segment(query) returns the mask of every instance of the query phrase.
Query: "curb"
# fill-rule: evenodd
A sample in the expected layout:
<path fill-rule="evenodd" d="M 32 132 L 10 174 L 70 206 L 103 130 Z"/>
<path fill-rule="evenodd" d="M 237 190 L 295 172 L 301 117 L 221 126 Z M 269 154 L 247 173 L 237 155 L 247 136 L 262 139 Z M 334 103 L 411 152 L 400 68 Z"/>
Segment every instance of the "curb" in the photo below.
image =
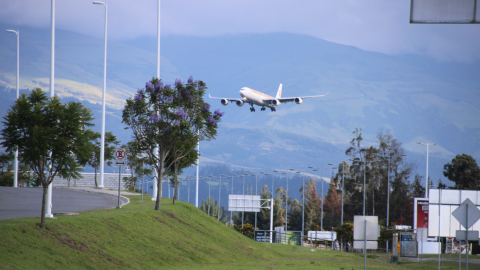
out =
<path fill-rule="evenodd" d="M 80 192 L 88 193 L 99 194 L 117 197 L 118 199 L 118 194 L 114 194 L 92 190 L 78 189 L 74 189 L 67 187 L 56 187 L 54 188 L 61 189 L 70 190 Z M 121 195 L 120 196 L 120 207 L 130 203 L 130 199 Z M 104 208 L 107 209 L 113 209 L 111 208 Z M 117 207 L 112 207 L 115 208 Z"/>

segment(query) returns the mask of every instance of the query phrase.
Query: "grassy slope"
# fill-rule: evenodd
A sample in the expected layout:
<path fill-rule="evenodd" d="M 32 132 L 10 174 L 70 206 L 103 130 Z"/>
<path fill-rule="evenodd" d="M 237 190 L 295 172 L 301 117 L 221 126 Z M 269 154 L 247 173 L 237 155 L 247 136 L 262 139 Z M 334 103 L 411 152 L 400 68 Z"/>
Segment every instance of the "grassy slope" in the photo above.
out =
<path fill-rule="evenodd" d="M 39 218 L 28 218 L 0 221 L 0 269 L 101 269 L 112 268 L 145 269 L 165 268 L 174 269 L 319 269 L 363 269 L 363 257 L 357 255 L 323 250 L 314 252 L 296 251 L 296 247 L 274 244 L 256 243 L 204 214 L 188 203 L 180 202 L 173 206 L 170 199 L 163 198 L 161 211 L 153 211 L 153 203 L 149 199 L 139 204 L 139 197 L 132 197 L 132 202 L 121 209 L 112 209 L 86 212 L 76 216 L 60 216 L 56 219 L 47 219 L 47 230 L 38 229 Z M 412 268 L 412 262 L 395 266 L 376 260 L 368 259 L 367 263 L 368 269 L 397 269 Z M 415 264 L 414 269 L 436 269 L 433 262 L 420 268 L 420 264 Z"/>

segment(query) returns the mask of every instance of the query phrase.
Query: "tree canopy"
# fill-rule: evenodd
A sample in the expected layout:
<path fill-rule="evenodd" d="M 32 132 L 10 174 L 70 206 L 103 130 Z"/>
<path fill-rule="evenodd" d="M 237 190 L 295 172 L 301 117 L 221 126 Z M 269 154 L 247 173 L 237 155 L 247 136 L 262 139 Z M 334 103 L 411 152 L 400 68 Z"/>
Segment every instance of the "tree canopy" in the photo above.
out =
<path fill-rule="evenodd" d="M 3 119 L 4 128 L 1 132 L 3 139 L 2 144 L 9 152 L 18 147 L 20 161 L 29 165 L 32 171 L 37 175 L 44 188 L 42 204 L 41 223 L 41 228 L 45 228 L 45 209 L 47 189 L 57 175 L 64 177 L 80 177 L 80 166 L 84 166 L 93 154 L 94 148 L 92 141 L 96 133 L 86 128 L 94 125 L 90 122 L 93 120 L 91 111 L 84 107 L 81 103 L 73 102 L 62 104 L 57 97 L 49 98 L 40 88 L 36 88 L 29 95 L 23 94 L 14 103 Z"/>
<path fill-rule="evenodd" d="M 161 196 L 163 175 L 179 160 L 188 155 L 199 140 L 209 140 L 215 138 L 218 124 L 223 113 L 218 110 L 211 112 L 210 105 L 203 100 L 207 85 L 202 81 L 194 81 L 191 76 L 185 84 L 177 78 L 173 87 L 169 85 L 163 85 L 162 81 L 155 78 L 147 82 L 144 89 L 139 89 L 134 97 L 127 100 L 123 112 L 123 122 L 132 129 L 134 139 L 138 140 L 143 138 L 146 143 L 146 152 L 155 169 L 157 177 L 157 189 L 155 210 L 159 210 L 161 202 Z M 165 161 L 170 154 L 173 158 L 167 162 Z M 179 147 L 187 145 L 190 147 Z"/>
<path fill-rule="evenodd" d="M 476 161 L 472 156 L 465 154 L 457 154 L 452 160 L 452 161 L 444 165 L 443 175 L 455 183 L 454 187 L 455 189 L 474 190 L 480 190 L 480 169 Z"/>

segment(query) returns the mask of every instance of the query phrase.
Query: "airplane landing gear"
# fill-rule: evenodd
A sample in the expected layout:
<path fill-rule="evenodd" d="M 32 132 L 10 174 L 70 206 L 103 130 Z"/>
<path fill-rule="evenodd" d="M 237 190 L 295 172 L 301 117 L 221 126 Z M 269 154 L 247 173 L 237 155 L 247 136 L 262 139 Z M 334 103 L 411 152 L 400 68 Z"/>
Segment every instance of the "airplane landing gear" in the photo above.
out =
<path fill-rule="evenodd" d="M 266 109 L 267 108 L 263 107 L 262 106 L 261 111 L 265 111 Z"/>
<path fill-rule="evenodd" d="M 253 104 L 251 104 L 250 112 L 251 110 L 251 112 L 255 112 L 255 107 L 254 109 Z"/>
<path fill-rule="evenodd" d="M 277 110 L 274 108 L 270 108 L 272 112 L 275 112 Z"/>

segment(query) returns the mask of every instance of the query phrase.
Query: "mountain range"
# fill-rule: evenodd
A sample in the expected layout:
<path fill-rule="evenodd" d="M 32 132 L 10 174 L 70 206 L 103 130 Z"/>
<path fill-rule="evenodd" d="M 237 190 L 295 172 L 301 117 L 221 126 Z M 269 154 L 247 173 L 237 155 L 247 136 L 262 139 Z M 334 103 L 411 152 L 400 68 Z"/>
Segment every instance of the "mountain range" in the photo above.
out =
<path fill-rule="evenodd" d="M 330 42 L 309 36 L 285 33 L 266 33 L 207 37 L 161 36 L 161 78 L 167 83 L 173 83 L 176 78 L 184 80 L 191 76 L 207 83 L 209 95 L 222 97 L 239 98 L 239 88 L 246 86 L 271 95 L 275 94 L 279 84 L 283 84 L 283 97 L 330 94 L 323 98 L 305 100 L 302 105 L 283 104 L 274 112 L 267 111 L 251 113 L 246 106 L 240 108 L 233 104 L 223 107 L 218 100 L 208 100 L 213 106 L 227 112 L 220 123 L 217 139 L 201 143 L 201 165 L 217 162 L 240 167 L 248 167 L 253 171 L 327 166 L 328 162 L 336 164 L 348 159 L 345 152 L 356 128 L 362 128 L 364 146 L 376 145 L 375 136 L 381 130 L 392 133 L 403 144 L 407 154 L 406 160 L 418 163 L 418 174 L 425 175 L 426 148 L 416 142 L 439 143 L 430 147 L 429 175 L 435 183 L 442 175 L 443 166 L 457 154 L 466 153 L 480 160 L 480 62 L 461 63 L 439 62 L 420 55 L 388 55 Z M 103 85 L 103 39 L 57 29 L 56 41 L 55 94 L 64 100 L 81 101 L 95 112 L 95 130 L 100 130 L 101 96 Z M 133 96 L 137 89 L 142 87 L 156 74 L 156 37 L 144 37 L 133 40 L 108 41 L 107 76 L 107 131 L 112 131 L 124 142 L 130 141 L 130 133 L 121 122 L 121 112 L 125 99 Z M 20 27 L 20 87 L 24 93 L 38 86 L 48 92 L 50 61 L 50 33 L 48 29 Z M 0 90 L 2 94 L 0 113 L 4 114 L 15 98 L 16 38 L 5 33 L 0 40 Z M 5 29 L 12 27 L 1 25 Z"/>

